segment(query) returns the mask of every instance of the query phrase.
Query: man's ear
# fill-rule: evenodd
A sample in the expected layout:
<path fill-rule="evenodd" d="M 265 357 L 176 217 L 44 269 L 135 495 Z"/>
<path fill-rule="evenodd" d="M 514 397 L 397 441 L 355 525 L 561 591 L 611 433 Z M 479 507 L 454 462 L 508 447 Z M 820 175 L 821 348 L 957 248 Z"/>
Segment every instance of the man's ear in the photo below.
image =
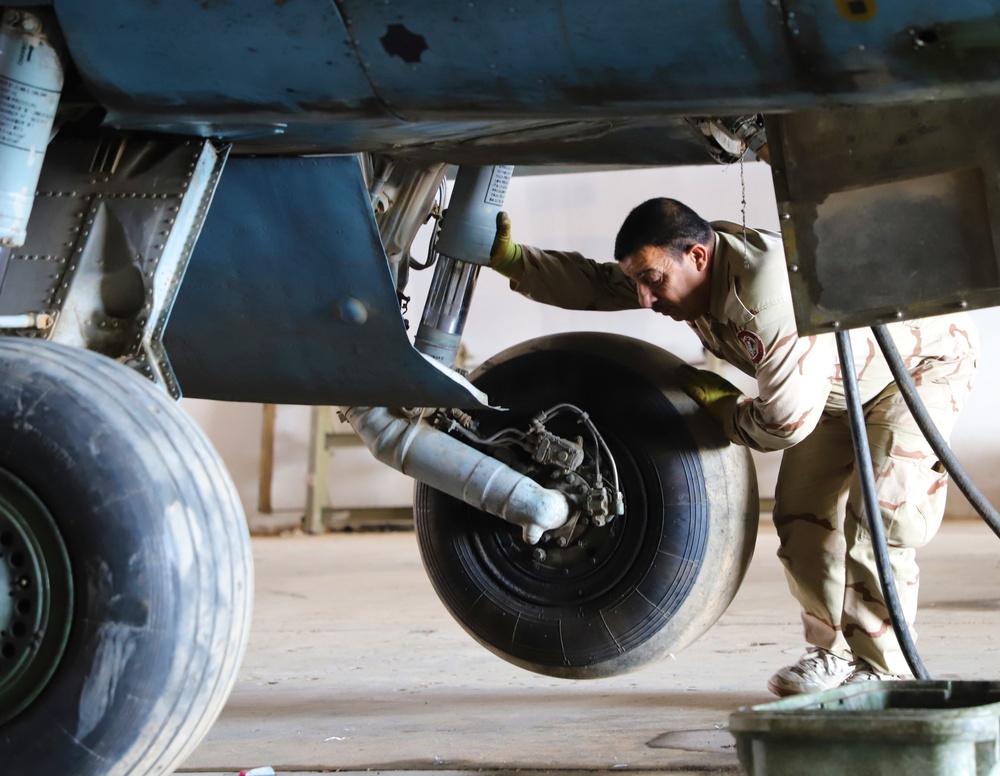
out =
<path fill-rule="evenodd" d="M 687 254 L 694 263 L 696 269 L 700 272 L 704 270 L 708 263 L 709 259 L 709 252 L 707 246 L 695 243 L 689 250 Z"/>

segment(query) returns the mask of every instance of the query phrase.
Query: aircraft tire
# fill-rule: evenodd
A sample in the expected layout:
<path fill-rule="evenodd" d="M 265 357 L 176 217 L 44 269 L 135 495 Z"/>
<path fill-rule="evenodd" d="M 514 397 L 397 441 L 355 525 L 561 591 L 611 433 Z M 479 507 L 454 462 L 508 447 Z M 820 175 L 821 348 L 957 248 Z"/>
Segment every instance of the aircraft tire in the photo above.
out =
<path fill-rule="evenodd" d="M 484 436 L 506 427 L 525 428 L 532 415 L 565 401 L 586 411 L 613 452 L 625 494 L 626 512 L 603 527 L 589 526 L 579 541 L 564 549 L 544 541 L 534 548 L 522 542 L 520 529 L 420 483 L 415 490 L 415 523 L 421 555 L 434 589 L 450 613 L 473 638 L 502 659 L 539 674 L 575 679 L 607 677 L 633 671 L 683 649 L 707 631 L 734 598 L 752 556 L 760 512 L 755 473 L 748 450 L 728 443 L 716 422 L 679 389 L 673 376 L 680 359 L 645 342 L 610 334 L 566 334 L 536 339 L 499 354 L 471 375 L 472 381 L 508 412 L 472 411 Z M 564 428 L 546 427 L 563 436 L 585 435 L 582 427 L 568 420 Z"/>
<path fill-rule="evenodd" d="M 246 521 L 230 476 L 202 432 L 167 395 L 131 370 L 95 353 L 36 340 L 0 338 L 0 588 L 1 603 L 0 617 L 0 762 L 4 773 L 71 776 L 171 774 L 209 730 L 233 686 L 248 638 L 253 596 L 252 561 Z"/>

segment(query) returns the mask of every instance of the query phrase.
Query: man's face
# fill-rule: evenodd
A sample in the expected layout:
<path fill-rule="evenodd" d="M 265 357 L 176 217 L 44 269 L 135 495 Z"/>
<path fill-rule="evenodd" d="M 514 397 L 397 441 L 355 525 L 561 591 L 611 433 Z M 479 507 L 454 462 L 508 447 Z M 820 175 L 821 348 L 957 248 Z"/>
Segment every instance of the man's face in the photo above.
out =
<path fill-rule="evenodd" d="M 640 305 L 679 321 L 691 321 L 708 312 L 708 277 L 706 252 L 704 246 L 695 245 L 686 253 L 669 253 L 666 249 L 655 246 L 646 246 L 621 261 L 620 265 L 624 273 L 636 283 Z"/>

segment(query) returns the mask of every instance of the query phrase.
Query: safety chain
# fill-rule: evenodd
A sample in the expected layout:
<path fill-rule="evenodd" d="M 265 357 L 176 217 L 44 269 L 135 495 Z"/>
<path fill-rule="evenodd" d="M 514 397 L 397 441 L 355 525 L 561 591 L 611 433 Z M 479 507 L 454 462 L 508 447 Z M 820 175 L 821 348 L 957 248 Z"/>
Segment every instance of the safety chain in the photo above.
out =
<path fill-rule="evenodd" d="M 748 250 L 746 219 L 746 193 L 744 173 L 744 162 L 745 150 L 743 155 L 741 155 L 739 160 L 741 191 L 741 204 L 742 224 L 743 250 L 744 268 L 749 270 L 750 264 Z"/>

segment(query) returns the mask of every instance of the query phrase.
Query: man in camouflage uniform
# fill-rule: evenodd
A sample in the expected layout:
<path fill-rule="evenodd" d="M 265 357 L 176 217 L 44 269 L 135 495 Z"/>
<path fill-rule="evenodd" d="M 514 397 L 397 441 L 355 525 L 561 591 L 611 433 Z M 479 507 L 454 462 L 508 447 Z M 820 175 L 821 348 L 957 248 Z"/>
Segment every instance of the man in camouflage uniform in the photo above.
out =
<path fill-rule="evenodd" d="M 729 440 L 762 451 L 785 450 L 776 487 L 774 517 L 790 590 L 799 602 L 808 650 L 799 661 L 778 671 L 769 681 L 769 690 L 779 695 L 818 691 L 849 682 L 896 678 L 909 673 L 883 601 L 865 518 L 834 335 L 797 336 L 780 235 L 724 222 L 707 223 L 681 202 L 658 198 L 638 206 L 626 219 L 615 240 L 615 262 L 598 263 L 575 253 L 546 251 L 513 243 L 507 214 L 500 214 L 490 265 L 511 279 L 511 287 L 531 299 L 571 309 L 614 310 L 643 307 L 688 323 L 708 350 L 757 380 L 758 396 L 747 396 L 715 374 L 685 366 L 677 374 L 682 387 L 721 423 Z M 943 516 L 947 475 L 913 420 L 870 331 L 857 329 L 850 334 L 892 570 L 907 622 L 915 619 L 919 576 L 914 551 L 933 537 Z M 965 313 L 893 324 L 888 327 L 921 397 L 942 434 L 947 438 L 970 390 L 978 352 L 976 328 Z"/>

